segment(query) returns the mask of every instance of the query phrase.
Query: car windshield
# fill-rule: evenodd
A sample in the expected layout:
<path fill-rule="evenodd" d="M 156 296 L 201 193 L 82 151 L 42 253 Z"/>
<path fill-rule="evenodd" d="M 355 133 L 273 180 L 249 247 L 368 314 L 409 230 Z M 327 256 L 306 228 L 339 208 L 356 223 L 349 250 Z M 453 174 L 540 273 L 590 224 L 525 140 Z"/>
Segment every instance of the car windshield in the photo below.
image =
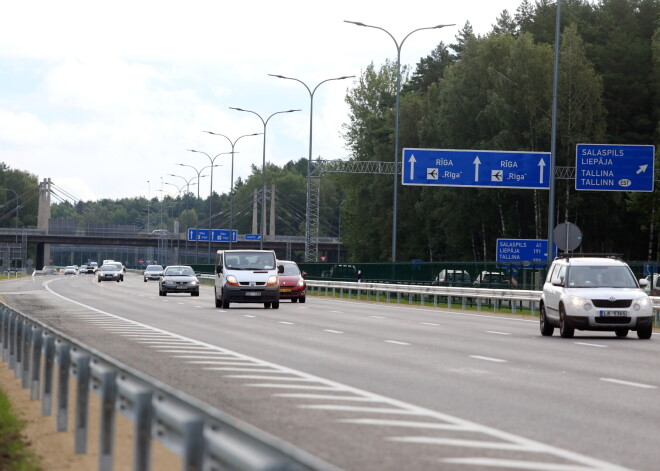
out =
<path fill-rule="evenodd" d="M 573 288 L 602 287 L 625 288 L 638 288 L 634 277 L 628 268 L 623 266 L 574 266 L 570 268 L 568 276 L 568 286 Z"/>
<path fill-rule="evenodd" d="M 153 266 L 148 266 L 146 269 L 146 271 L 162 271 L 163 269 L 163 267 L 159 265 L 151 265 Z"/>
<path fill-rule="evenodd" d="M 117 271 L 117 267 L 113 265 L 104 265 L 100 267 L 101 271 Z"/>
<path fill-rule="evenodd" d="M 167 269 L 165 273 L 165 276 L 195 276 L 194 271 L 192 268 L 188 267 L 172 267 Z"/>
<path fill-rule="evenodd" d="M 287 276 L 295 276 L 300 275 L 300 271 L 297 265 L 292 263 L 285 263 L 287 264 L 283 264 L 284 270 L 282 274 L 282 275 Z"/>
<path fill-rule="evenodd" d="M 275 268 L 275 259 L 273 253 L 254 253 L 246 252 L 244 253 L 239 253 L 227 254 L 226 259 L 226 264 L 227 268 L 237 270 L 267 270 Z"/>

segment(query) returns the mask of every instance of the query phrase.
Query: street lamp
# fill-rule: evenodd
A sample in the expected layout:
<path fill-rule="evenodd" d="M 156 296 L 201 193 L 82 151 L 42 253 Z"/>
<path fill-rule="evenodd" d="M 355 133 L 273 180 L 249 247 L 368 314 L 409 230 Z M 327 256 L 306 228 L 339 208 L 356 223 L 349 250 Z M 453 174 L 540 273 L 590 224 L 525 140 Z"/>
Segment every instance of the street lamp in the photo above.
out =
<path fill-rule="evenodd" d="M 399 130 L 400 99 L 401 77 L 400 63 L 401 49 L 406 39 L 415 32 L 423 30 L 438 29 L 455 25 L 451 24 L 438 25 L 430 27 L 425 27 L 416 29 L 407 34 L 399 44 L 392 34 L 388 31 L 381 27 L 365 24 L 361 22 L 349 21 L 345 20 L 344 22 L 364 27 L 378 29 L 384 32 L 390 36 L 394 42 L 397 49 L 397 64 L 396 101 L 395 123 L 394 168 L 393 214 L 392 239 L 392 262 L 396 262 L 397 228 L 397 217 L 398 185 L 398 152 Z"/>
<path fill-rule="evenodd" d="M 197 178 L 195 177 L 191 177 L 190 179 L 186 179 L 185 177 L 178 175 L 172 174 L 168 174 L 166 175 L 171 176 L 183 179 L 186 184 L 186 193 L 189 193 L 189 186 L 194 185 L 198 185 L 198 183 L 191 183 L 194 178 Z M 200 178 L 206 177 L 206 175 L 196 177 L 199 179 Z"/>
<path fill-rule="evenodd" d="M 270 76 L 300 82 L 307 90 L 310 97 L 310 110 L 309 133 L 308 171 L 307 176 L 307 201 L 306 225 L 305 238 L 305 262 L 316 261 L 316 256 L 311 257 L 310 248 L 310 241 L 312 237 L 311 230 L 311 210 L 310 205 L 312 188 L 310 179 L 312 155 L 313 127 L 313 107 L 314 95 L 319 86 L 324 83 L 330 81 L 342 80 L 355 77 L 354 75 L 327 79 L 317 84 L 313 90 L 304 82 L 296 78 L 273 74 L 267 74 Z"/>
<path fill-rule="evenodd" d="M 205 166 L 199 170 L 197 170 L 197 168 L 193 166 L 188 164 L 177 163 L 174 165 L 189 167 L 193 169 L 197 174 L 197 180 L 198 178 L 197 185 L 198 187 L 197 198 L 199 201 L 200 197 L 199 191 L 200 187 L 200 183 L 199 179 L 206 176 L 200 176 L 200 175 L 205 169 L 213 167 L 218 167 L 222 165 Z"/>
<path fill-rule="evenodd" d="M 265 120 L 259 114 L 254 111 L 233 107 L 228 108 L 239 111 L 251 113 L 259 117 L 263 125 L 263 140 L 262 175 L 262 220 L 261 229 L 260 248 L 263 249 L 263 241 L 265 237 L 266 211 L 266 187 L 265 172 L 266 160 L 265 156 L 266 136 L 266 127 L 269 120 L 274 116 L 278 114 L 296 112 L 302 110 L 296 109 L 276 112 L 272 114 Z"/>
<path fill-rule="evenodd" d="M 211 170 L 210 188 L 209 205 L 209 215 L 208 254 L 209 263 L 213 263 L 211 259 L 211 242 L 212 206 L 213 184 L 213 168 L 217 166 L 214 163 L 216 158 L 222 155 L 229 154 L 227 153 L 220 153 L 212 157 L 208 154 L 204 152 L 191 149 L 188 149 L 190 152 L 203 154 L 207 156 L 212 164 L 210 164 Z"/>
<path fill-rule="evenodd" d="M 186 264 L 188 261 L 188 230 L 190 229 L 189 224 L 190 218 L 189 220 L 188 205 L 188 198 L 184 198 L 186 199 L 186 204 L 185 208 L 187 216 L 186 219 L 187 224 L 186 225 L 186 239 L 185 243 L 186 255 Z M 198 197 L 199 195 L 199 184 L 197 183 L 191 183 L 195 176 L 188 179 L 182 176 L 173 174 L 167 174 L 170 176 L 177 177 L 183 179 L 186 184 L 186 197 L 189 192 L 190 194 L 189 188 L 190 184 L 198 186 Z M 207 176 L 205 175 L 201 176 L 197 176 L 199 182 L 199 178 Z"/>
<path fill-rule="evenodd" d="M 205 131 L 206 133 L 217 136 L 222 136 L 228 140 L 232 148 L 231 153 L 231 170 L 230 201 L 230 224 L 229 249 L 233 248 L 232 247 L 232 241 L 233 219 L 233 205 L 234 183 L 234 152 L 235 145 L 241 138 L 259 135 L 262 133 L 257 133 L 245 135 L 240 136 L 232 142 L 230 138 L 222 134 L 209 131 Z"/>
<path fill-rule="evenodd" d="M 12 192 L 14 195 L 16 199 L 16 216 L 15 214 L 16 222 L 16 233 L 15 235 L 16 239 L 16 243 L 18 243 L 18 227 L 19 207 L 19 201 L 17 192 L 13 190 L 6 188 L 5 189 L 6 192 Z"/>

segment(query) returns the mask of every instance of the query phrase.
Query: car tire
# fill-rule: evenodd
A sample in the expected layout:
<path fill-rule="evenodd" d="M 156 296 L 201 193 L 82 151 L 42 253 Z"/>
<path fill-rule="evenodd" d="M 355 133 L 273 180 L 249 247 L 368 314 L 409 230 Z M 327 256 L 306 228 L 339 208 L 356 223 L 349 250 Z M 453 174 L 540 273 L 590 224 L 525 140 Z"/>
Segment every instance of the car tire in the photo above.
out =
<path fill-rule="evenodd" d="M 199 296 L 199 292 L 191 292 L 191 296 Z"/>
<path fill-rule="evenodd" d="M 629 330 L 630 329 L 622 328 L 618 328 L 620 329 L 615 329 L 615 333 L 618 338 L 625 338 L 628 336 Z"/>
<path fill-rule="evenodd" d="M 162 289 L 159 288 L 159 296 L 164 296 L 164 293 L 163 293 Z"/>
<path fill-rule="evenodd" d="M 101 280 L 99 277 L 97 280 L 100 284 Z"/>
<path fill-rule="evenodd" d="M 264 308 L 267 309 L 271 308 L 271 302 L 268 302 L 264 303 Z"/>
<path fill-rule="evenodd" d="M 144 278 L 144 282 L 147 282 L 148 281 L 147 278 Z"/>
<path fill-rule="evenodd" d="M 560 312 L 560 336 L 563 338 L 573 338 L 574 334 L 574 328 L 568 325 L 565 313 L 561 307 Z"/>
<path fill-rule="evenodd" d="M 297 298 L 293 298 L 292 297 L 291 302 L 294 303 L 298 302 L 298 299 Z"/>
<path fill-rule="evenodd" d="M 218 298 L 217 292 L 214 288 L 214 292 L 215 306 L 217 308 L 223 308 L 223 303 L 222 298 Z"/>
<path fill-rule="evenodd" d="M 540 315 L 540 331 L 543 336 L 552 336 L 554 332 L 554 326 L 551 325 L 548 320 L 546 314 L 545 306 L 541 304 Z"/>
<path fill-rule="evenodd" d="M 306 301 L 306 297 L 304 296 L 300 298 L 299 301 L 301 303 L 305 303 Z"/>
<path fill-rule="evenodd" d="M 279 309 L 279 304 L 281 303 L 277 302 L 273 302 L 272 305 L 272 309 Z"/>
<path fill-rule="evenodd" d="M 651 338 L 653 330 L 652 325 L 648 325 L 650 326 L 639 328 L 637 331 L 637 335 L 639 339 L 641 339 L 646 340 Z"/>

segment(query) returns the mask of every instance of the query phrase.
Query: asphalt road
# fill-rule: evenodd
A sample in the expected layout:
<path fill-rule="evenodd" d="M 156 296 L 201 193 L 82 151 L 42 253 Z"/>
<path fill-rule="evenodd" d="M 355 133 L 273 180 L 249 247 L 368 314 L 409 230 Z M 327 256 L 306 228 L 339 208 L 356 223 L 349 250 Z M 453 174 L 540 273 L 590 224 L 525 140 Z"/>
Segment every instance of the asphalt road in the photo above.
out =
<path fill-rule="evenodd" d="M 178 295 L 158 296 L 157 282 L 143 283 L 141 276 L 127 274 L 125 283 L 99 282 L 91 275 L 42 277 L 0 283 L 0 294 L 8 304 L 124 362 L 346 470 L 482 470 L 505 469 L 576 471 L 581 470 L 658 470 L 660 449 L 657 445 L 660 417 L 660 338 L 640 342 L 632 332 L 628 339 L 617 339 L 613 333 L 576 332 L 576 338 L 540 337 L 537 319 L 308 297 L 307 304 L 282 302 L 278 311 L 258 305 L 234 305 L 228 310 L 214 308 L 211 287 L 203 287 L 200 296 Z"/>

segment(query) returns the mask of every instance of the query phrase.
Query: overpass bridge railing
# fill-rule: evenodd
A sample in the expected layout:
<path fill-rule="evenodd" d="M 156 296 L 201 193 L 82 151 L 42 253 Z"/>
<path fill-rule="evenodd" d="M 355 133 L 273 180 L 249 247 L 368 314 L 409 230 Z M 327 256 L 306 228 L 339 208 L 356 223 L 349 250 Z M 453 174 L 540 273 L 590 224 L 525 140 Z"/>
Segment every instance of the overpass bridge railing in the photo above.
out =
<path fill-rule="evenodd" d="M 180 457 L 183 471 L 211 471 L 218 470 L 255 471 L 260 470 L 335 471 L 339 470 L 299 449 L 248 425 L 200 401 L 114 359 L 0 302 L 0 344 L 1 358 L 21 381 L 21 386 L 28 390 L 32 400 L 41 399 L 41 414 L 47 416 L 56 413 L 56 432 L 68 431 L 69 403 L 75 403 L 73 453 L 86 454 L 90 426 L 89 407 L 89 393 L 94 392 L 100 399 L 98 471 L 111 471 L 113 467 L 114 433 L 115 416 L 119 412 L 134 424 L 133 438 L 133 471 L 149 471 L 151 467 L 151 442 L 156 439 Z M 75 378 L 75 400 L 69 401 L 69 377 Z M 57 375 L 57 392 L 53 379 Z"/>

